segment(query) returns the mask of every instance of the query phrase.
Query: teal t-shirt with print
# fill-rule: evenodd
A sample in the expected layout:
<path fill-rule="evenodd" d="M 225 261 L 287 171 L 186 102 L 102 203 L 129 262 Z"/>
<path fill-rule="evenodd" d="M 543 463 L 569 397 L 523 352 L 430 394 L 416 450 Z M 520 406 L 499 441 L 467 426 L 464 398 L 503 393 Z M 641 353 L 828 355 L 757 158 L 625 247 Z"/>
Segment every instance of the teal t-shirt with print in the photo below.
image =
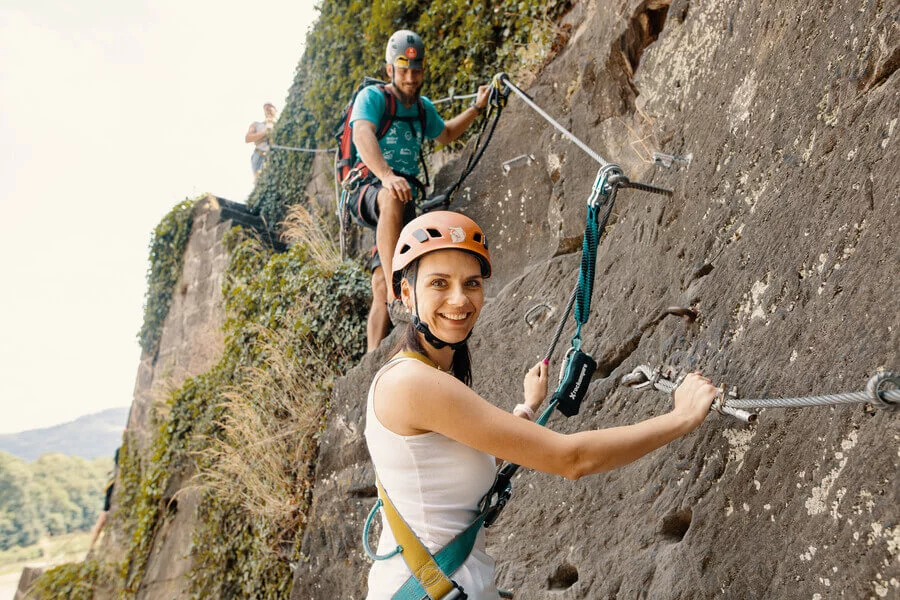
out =
<path fill-rule="evenodd" d="M 394 172 L 418 176 L 420 171 L 418 158 L 423 136 L 420 118 L 410 122 L 395 120 L 387 132 L 379 141 L 381 151 L 387 163 Z M 374 123 L 377 127 L 386 108 L 386 101 L 383 94 L 377 86 L 373 85 L 361 90 L 354 103 L 350 121 L 352 126 L 356 120 L 365 120 Z M 424 138 L 433 139 L 439 136 L 443 131 L 445 126 L 444 122 L 429 99 L 423 96 L 422 103 L 426 113 L 426 128 Z M 406 108 L 399 100 L 396 104 L 396 117 L 418 117 L 418 104 Z"/>

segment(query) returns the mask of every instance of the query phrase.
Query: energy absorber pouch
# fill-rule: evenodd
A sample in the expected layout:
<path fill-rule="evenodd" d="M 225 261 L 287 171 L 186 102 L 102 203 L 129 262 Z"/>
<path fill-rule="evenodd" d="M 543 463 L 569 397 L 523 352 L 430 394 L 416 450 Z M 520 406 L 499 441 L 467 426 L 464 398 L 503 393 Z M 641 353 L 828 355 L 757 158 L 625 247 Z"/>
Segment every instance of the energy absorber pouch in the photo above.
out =
<path fill-rule="evenodd" d="M 567 417 L 577 415 L 596 368 L 597 364 L 591 356 L 579 350 L 575 350 L 568 355 L 565 362 L 559 386 L 551 399 L 557 401 L 557 408 Z"/>

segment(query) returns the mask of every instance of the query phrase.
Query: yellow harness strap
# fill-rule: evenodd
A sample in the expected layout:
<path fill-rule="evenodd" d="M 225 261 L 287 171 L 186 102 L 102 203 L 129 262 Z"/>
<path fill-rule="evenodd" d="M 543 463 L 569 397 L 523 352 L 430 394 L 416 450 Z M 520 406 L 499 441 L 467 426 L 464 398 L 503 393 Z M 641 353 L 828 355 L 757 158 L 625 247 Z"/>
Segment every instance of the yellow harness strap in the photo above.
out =
<path fill-rule="evenodd" d="M 432 599 L 439 599 L 453 591 L 454 585 L 437 564 L 435 560 L 401 516 L 383 489 L 380 482 L 376 479 L 378 494 L 382 502 L 382 509 L 397 543 L 402 547 L 401 555 L 415 578 Z"/>
<path fill-rule="evenodd" d="M 399 359 L 406 358 L 411 358 L 419 361 L 433 368 L 440 370 L 437 364 L 425 355 L 418 352 L 404 350 L 397 353 L 391 358 L 389 362 L 393 362 Z"/>

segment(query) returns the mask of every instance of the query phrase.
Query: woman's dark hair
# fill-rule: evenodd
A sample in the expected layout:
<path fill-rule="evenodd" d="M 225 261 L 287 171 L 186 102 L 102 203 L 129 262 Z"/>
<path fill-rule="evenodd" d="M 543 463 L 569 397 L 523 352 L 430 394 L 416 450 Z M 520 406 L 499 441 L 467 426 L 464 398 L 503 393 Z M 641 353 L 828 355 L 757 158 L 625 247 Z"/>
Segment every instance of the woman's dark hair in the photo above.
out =
<path fill-rule="evenodd" d="M 464 344 L 460 349 L 455 350 L 451 364 L 451 374 L 470 388 L 472 382 L 471 359 L 468 344 Z M 409 321 L 391 355 L 403 350 L 426 354 L 413 323 Z M 418 267 L 418 259 L 403 269 L 402 277 L 408 280 L 411 286 L 415 286 Z"/>

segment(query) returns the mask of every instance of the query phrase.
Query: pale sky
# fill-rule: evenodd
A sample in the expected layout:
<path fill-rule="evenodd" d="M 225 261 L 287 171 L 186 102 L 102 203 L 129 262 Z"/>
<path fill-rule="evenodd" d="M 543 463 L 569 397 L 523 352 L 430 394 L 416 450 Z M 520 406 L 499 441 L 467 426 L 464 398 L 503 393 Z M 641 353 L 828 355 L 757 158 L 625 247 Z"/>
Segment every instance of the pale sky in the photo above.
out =
<path fill-rule="evenodd" d="M 130 405 L 140 353 L 136 335 L 141 325 L 151 231 L 174 204 L 205 191 L 236 201 L 245 201 L 252 188 L 249 145 L 242 140 L 251 121 L 263 119 L 262 104 L 269 100 L 282 109 L 308 29 L 315 17 L 313 0 L 277 1 L 253 5 L 207 0 L 81 0 L 4 0 L 0 9 L 0 195 L 4 228 L 0 241 L 0 434 L 48 426 L 107 408 Z"/>

